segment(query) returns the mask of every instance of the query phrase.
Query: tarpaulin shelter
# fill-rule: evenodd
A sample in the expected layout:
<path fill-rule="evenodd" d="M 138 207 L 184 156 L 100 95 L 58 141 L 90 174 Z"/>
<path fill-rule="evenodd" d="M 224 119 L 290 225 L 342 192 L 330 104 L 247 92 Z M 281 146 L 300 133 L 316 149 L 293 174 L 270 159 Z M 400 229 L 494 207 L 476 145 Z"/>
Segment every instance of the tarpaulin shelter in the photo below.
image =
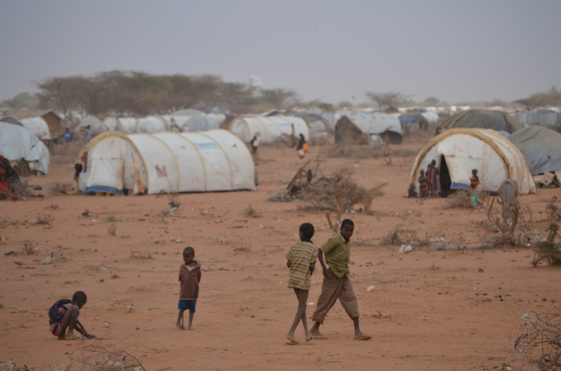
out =
<path fill-rule="evenodd" d="M 481 183 L 477 190 L 497 192 L 503 180 L 510 178 L 517 182 L 520 194 L 536 193 L 536 188 L 530 172 L 525 162 L 523 154 L 507 139 L 503 137 L 493 130 L 460 128 L 447 130 L 434 138 L 421 150 L 416 159 L 409 180 L 409 186 L 414 185 L 418 193 L 419 187 L 417 180 L 421 169 L 426 170 L 428 165 L 432 160 L 436 160 L 440 175 L 439 189 L 445 191 L 452 189 L 469 189 L 472 170 L 477 169 Z"/>
<path fill-rule="evenodd" d="M 36 135 L 24 127 L 4 122 L 0 122 L 0 154 L 10 161 L 19 161 L 22 159 L 29 163 L 29 169 L 38 171 L 43 174 L 47 174 L 50 161 L 49 151 L 43 142 L 38 139 Z"/>
<path fill-rule="evenodd" d="M 362 114 L 356 113 L 354 114 L 346 114 L 339 119 L 335 127 L 335 142 L 353 143 L 364 144 L 368 142 L 370 136 L 375 135 L 379 135 L 387 142 L 393 144 L 400 144 L 403 140 L 401 125 L 399 118 L 399 114 Z"/>
<path fill-rule="evenodd" d="M 221 114 L 201 114 L 199 115 L 193 115 L 189 117 L 185 120 L 181 126 L 181 132 L 191 132 L 206 131 L 220 128 L 226 117 L 225 115 Z"/>
<path fill-rule="evenodd" d="M 250 116 L 246 117 L 236 117 L 230 124 L 230 131 L 239 137 L 243 142 L 248 143 L 256 135 L 259 141 L 264 144 L 271 143 L 285 136 L 294 136 L 298 138 L 300 134 L 303 134 L 306 140 L 309 140 L 309 131 L 305 121 L 298 117 L 280 116 L 267 117 L 259 116 Z"/>
<path fill-rule="evenodd" d="M 108 131 L 112 131 L 119 132 L 126 134 L 131 134 L 136 132 L 136 119 L 131 117 L 118 118 L 110 116 L 106 118 L 102 121 L 103 125 L 107 128 Z"/>
<path fill-rule="evenodd" d="M 404 125 L 405 125 L 409 124 L 411 128 L 415 125 L 417 125 L 419 129 L 420 128 L 427 128 L 429 123 L 429 121 L 424 117 L 422 113 L 416 112 L 409 112 L 402 114 L 399 117 L 399 121 Z"/>
<path fill-rule="evenodd" d="M 86 172 L 80 174 L 80 190 L 87 193 L 100 192 L 119 194 L 149 194 L 183 192 L 227 191 L 242 190 L 255 190 L 254 176 L 255 172 L 252 158 L 246 146 L 235 136 L 225 130 L 213 130 L 208 132 L 194 133 L 183 133 L 165 132 L 154 134 L 137 134 L 125 135 L 115 132 L 107 132 L 96 137 L 84 147 L 77 161 L 81 161 L 84 152 L 88 152 Z"/>
<path fill-rule="evenodd" d="M 524 156 L 528 167 L 531 174 L 535 175 L 548 172 L 555 172 L 559 181 L 561 181 L 561 134 L 550 129 L 538 126 L 528 126 L 514 132 L 508 139 L 517 147 Z"/>
<path fill-rule="evenodd" d="M 86 116 L 80 123 L 73 131 L 76 133 L 82 134 L 88 126 L 89 126 L 93 136 L 98 135 L 106 131 L 108 131 L 104 124 L 100 120 L 93 116 Z"/>
<path fill-rule="evenodd" d="M 136 119 L 136 128 L 135 133 L 146 133 L 151 134 L 166 131 L 170 129 L 167 124 L 166 121 L 159 117 L 153 116 L 149 116 L 145 117 Z"/>
<path fill-rule="evenodd" d="M 445 130 L 456 128 L 470 128 L 491 129 L 497 131 L 506 131 L 511 134 L 517 130 L 523 127 L 518 120 L 502 111 L 489 110 L 483 109 L 472 109 L 457 113 L 442 122 L 437 128 L 437 134 Z"/>
<path fill-rule="evenodd" d="M 20 121 L 24 127 L 36 135 L 39 139 L 44 140 L 52 140 L 50 133 L 49 127 L 44 119 L 40 117 L 34 117 L 30 118 L 21 119 Z"/>

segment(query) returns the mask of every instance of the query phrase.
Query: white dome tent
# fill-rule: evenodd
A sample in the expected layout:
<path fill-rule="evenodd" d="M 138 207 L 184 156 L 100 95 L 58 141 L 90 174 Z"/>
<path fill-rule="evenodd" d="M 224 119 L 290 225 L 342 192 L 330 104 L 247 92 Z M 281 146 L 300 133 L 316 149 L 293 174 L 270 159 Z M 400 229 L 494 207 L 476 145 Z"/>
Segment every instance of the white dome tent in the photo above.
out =
<path fill-rule="evenodd" d="M 89 151 L 87 172 L 81 174 L 80 190 L 87 193 L 98 192 L 138 194 L 144 193 L 151 194 L 181 192 L 230 191 L 239 190 L 255 190 L 254 177 L 255 173 L 253 161 L 246 146 L 235 136 L 223 129 L 197 133 L 183 133 L 165 132 L 152 135 L 148 134 L 134 134 L 126 136 L 119 133 L 109 132 L 101 134 L 85 146 L 81 152 Z"/>
<path fill-rule="evenodd" d="M 43 174 L 47 174 L 50 161 L 50 157 L 49 152 L 44 143 L 40 141 L 34 133 L 24 127 L 10 123 L 0 122 L 0 155 L 11 161 L 18 161 L 23 159 L 29 163 L 30 169 L 35 170 Z"/>
<path fill-rule="evenodd" d="M 472 169 L 477 169 L 481 183 L 477 190 L 497 192 L 502 182 L 506 179 L 511 178 L 517 182 L 520 194 L 536 193 L 536 188 L 530 172 L 520 151 L 507 139 L 503 137 L 493 130 L 485 129 L 473 129 L 459 128 L 457 129 L 449 129 L 432 139 L 418 155 L 412 170 L 408 186 L 414 185 L 417 192 L 419 191 L 418 179 L 420 169 L 426 169 L 431 160 L 436 160 L 440 175 L 439 190 L 458 189 L 469 189 Z"/>
<path fill-rule="evenodd" d="M 85 131 L 86 127 L 90 126 L 93 136 L 95 136 L 107 131 L 107 129 L 104 124 L 100 120 L 93 116 L 86 116 L 80 123 L 77 127 L 73 129 L 73 132 L 81 134 Z"/>
<path fill-rule="evenodd" d="M 309 141 L 309 132 L 305 121 L 297 117 L 275 116 L 270 117 L 254 116 L 249 117 L 238 117 L 233 120 L 230 125 L 230 131 L 239 137 L 243 142 L 248 143 L 255 135 L 261 143 L 266 144 L 271 143 L 285 135 L 292 135 L 294 130 L 295 137 L 299 137 L 300 132 L 304 135 L 305 139 Z"/>
<path fill-rule="evenodd" d="M 39 117 L 34 117 L 30 118 L 22 119 L 20 121 L 25 128 L 29 130 L 34 134 L 41 140 L 51 140 L 50 131 L 47 122 L 43 118 Z"/>
<path fill-rule="evenodd" d="M 105 118 L 102 122 L 108 131 L 119 132 L 126 134 L 131 134 L 136 132 L 136 119 L 131 117 L 119 118 L 113 117 L 109 117 Z"/>
<path fill-rule="evenodd" d="M 146 133 L 151 134 L 155 133 L 170 130 L 165 120 L 158 117 L 152 116 L 141 118 L 136 119 L 136 128 L 135 133 Z"/>

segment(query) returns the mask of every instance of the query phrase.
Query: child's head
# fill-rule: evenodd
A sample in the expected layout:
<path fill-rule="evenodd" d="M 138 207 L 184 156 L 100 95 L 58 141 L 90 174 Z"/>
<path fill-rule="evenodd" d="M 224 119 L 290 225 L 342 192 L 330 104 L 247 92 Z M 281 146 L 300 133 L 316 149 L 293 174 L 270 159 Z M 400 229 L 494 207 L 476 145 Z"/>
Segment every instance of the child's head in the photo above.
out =
<path fill-rule="evenodd" d="M 183 251 L 183 257 L 185 264 L 189 264 L 193 261 L 195 256 L 195 252 L 194 248 L 190 247 L 186 247 Z"/>
<path fill-rule="evenodd" d="M 431 164 L 433 167 L 436 166 L 436 160 L 432 160 L 431 163 Z"/>
<path fill-rule="evenodd" d="M 300 234 L 300 240 L 303 241 L 310 241 L 314 234 L 315 230 L 314 231 L 314 226 L 310 223 L 304 223 L 300 226 L 299 230 Z"/>
<path fill-rule="evenodd" d="M 478 170 L 477 169 L 473 169 L 472 171 L 472 175 L 476 176 L 478 172 Z"/>
<path fill-rule="evenodd" d="M 81 309 L 87 302 L 87 298 L 86 294 L 82 291 L 78 291 L 73 294 L 72 301 L 75 304 Z"/>
<path fill-rule="evenodd" d="M 351 237 L 354 231 L 354 223 L 352 220 L 348 219 L 344 219 L 341 224 L 341 227 L 340 231 L 342 236 L 348 241 Z"/>
<path fill-rule="evenodd" d="M 424 169 L 421 169 L 420 172 L 420 176 L 424 176 L 425 174 L 425 173 Z"/>

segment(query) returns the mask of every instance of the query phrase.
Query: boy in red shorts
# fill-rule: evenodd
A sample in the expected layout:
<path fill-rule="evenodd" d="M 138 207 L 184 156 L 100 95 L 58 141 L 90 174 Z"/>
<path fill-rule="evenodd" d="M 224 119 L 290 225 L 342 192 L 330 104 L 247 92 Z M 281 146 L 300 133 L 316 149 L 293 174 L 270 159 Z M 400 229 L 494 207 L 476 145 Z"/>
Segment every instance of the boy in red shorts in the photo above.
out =
<path fill-rule="evenodd" d="M 52 334 L 58 337 L 58 340 L 68 340 L 81 339 L 74 334 L 73 330 L 77 331 L 84 336 L 88 338 L 95 338 L 95 335 L 89 334 L 77 319 L 80 313 L 79 311 L 87 302 L 87 295 L 82 291 L 78 291 L 73 294 L 72 300 L 64 299 L 57 301 L 50 309 L 48 313 L 49 317 L 49 322 Z"/>

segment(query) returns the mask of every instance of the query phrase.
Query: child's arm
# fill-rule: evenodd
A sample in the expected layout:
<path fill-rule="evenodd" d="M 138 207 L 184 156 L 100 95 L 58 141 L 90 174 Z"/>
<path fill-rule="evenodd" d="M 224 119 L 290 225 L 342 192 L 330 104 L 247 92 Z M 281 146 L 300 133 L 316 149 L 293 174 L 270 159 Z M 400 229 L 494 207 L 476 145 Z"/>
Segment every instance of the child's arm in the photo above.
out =
<path fill-rule="evenodd" d="M 313 273 L 315 269 L 315 264 L 317 263 L 313 262 L 315 263 L 311 263 L 310 266 L 310 275 L 313 275 Z"/>
<path fill-rule="evenodd" d="M 324 262 L 323 253 L 321 249 L 318 249 L 318 260 L 319 260 L 322 267 L 324 277 L 329 278 L 331 277 L 331 272 Z"/>
<path fill-rule="evenodd" d="M 287 261 L 286 265 L 289 269 L 291 266 L 291 262 L 288 258 Z"/>
<path fill-rule="evenodd" d="M 77 320 L 76 319 L 75 329 L 80 333 L 86 337 L 91 339 L 96 337 L 95 335 L 87 333 L 87 332 L 82 324 Z"/>

